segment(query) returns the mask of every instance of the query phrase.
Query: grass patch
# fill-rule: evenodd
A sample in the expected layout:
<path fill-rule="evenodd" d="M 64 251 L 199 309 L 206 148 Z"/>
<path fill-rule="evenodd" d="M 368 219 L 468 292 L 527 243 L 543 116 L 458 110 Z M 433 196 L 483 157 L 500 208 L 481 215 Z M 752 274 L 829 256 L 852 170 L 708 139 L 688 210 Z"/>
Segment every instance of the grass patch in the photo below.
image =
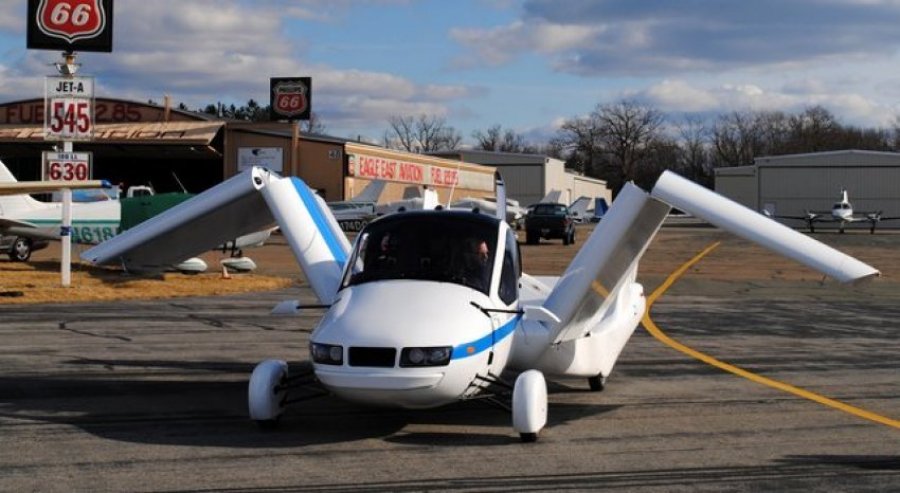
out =
<path fill-rule="evenodd" d="M 165 273 L 147 276 L 131 274 L 116 268 L 94 267 L 78 263 L 72 263 L 71 287 L 62 287 L 58 262 L 42 261 L 28 263 L 0 262 L 0 304 L 55 303 L 169 298 L 191 296 L 211 296 L 280 289 L 289 287 L 295 282 L 289 278 L 264 276 L 246 273 L 232 274 L 230 279 L 223 279 L 220 272 L 209 272 L 193 275 L 177 273 Z"/>

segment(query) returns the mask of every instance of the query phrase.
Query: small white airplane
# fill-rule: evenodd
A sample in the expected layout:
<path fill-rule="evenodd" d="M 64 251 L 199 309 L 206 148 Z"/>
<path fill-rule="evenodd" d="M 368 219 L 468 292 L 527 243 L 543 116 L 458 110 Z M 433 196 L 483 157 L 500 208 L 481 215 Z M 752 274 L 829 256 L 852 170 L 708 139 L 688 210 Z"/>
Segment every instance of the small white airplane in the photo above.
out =
<path fill-rule="evenodd" d="M 834 203 L 830 211 L 813 211 L 807 210 L 804 216 L 794 216 L 770 215 L 767 211 L 766 215 L 777 218 L 802 220 L 806 222 L 811 233 L 815 233 L 815 223 L 819 222 L 826 223 L 838 223 L 839 232 L 844 233 L 846 224 L 860 222 L 868 222 L 870 226 L 870 234 L 874 234 L 877 224 L 882 221 L 895 220 L 900 219 L 900 217 L 882 217 L 882 211 L 866 212 L 855 211 L 848 199 L 848 193 L 846 189 L 841 189 L 841 199 Z"/>
<path fill-rule="evenodd" d="M 466 197 L 450 204 L 448 208 L 454 210 L 467 210 L 471 211 L 476 210 L 484 214 L 494 217 L 497 215 L 497 201 L 495 197 L 478 198 L 472 197 Z M 517 229 L 521 229 L 521 223 L 524 219 L 526 211 L 520 206 L 519 202 L 510 198 L 506 198 L 506 222 Z"/>
<path fill-rule="evenodd" d="M 16 261 L 27 261 L 35 247 L 46 246 L 47 241 L 59 239 L 62 210 L 62 202 L 46 203 L 34 199 L 28 194 L 50 192 L 60 189 L 58 182 L 53 189 L 44 187 L 36 188 L 28 184 L 54 182 L 18 182 L 5 165 L 0 161 L 0 187 L 8 191 L 0 197 L 0 235 L 11 238 L 14 246 L 9 252 L 10 258 Z M 84 203 L 72 202 L 72 224 L 71 233 L 73 243 L 96 243 L 114 237 L 119 226 L 120 207 L 118 201 L 111 200 Z M 92 188 L 102 188 L 96 185 Z"/>
<path fill-rule="evenodd" d="M 59 240 L 62 209 L 62 202 L 41 202 L 28 195 L 34 193 L 54 192 L 61 188 L 58 182 L 19 182 L 0 160 L 0 246 L 6 246 L 9 257 L 15 261 L 28 261 L 33 251 L 47 246 L 48 241 Z M 100 194 L 107 199 L 72 203 L 72 226 L 70 231 L 73 243 L 86 244 L 97 244 L 115 237 L 119 233 L 122 220 L 122 206 L 115 194 Z M 256 267 L 250 260 L 240 254 L 241 249 L 258 246 L 265 242 L 275 228 L 267 228 L 235 239 L 226 240 L 216 245 L 217 249 L 231 252 L 231 257 L 222 261 L 228 268 L 240 271 L 252 270 Z M 175 270 L 192 273 L 203 272 L 208 268 L 202 259 L 184 257 L 170 265 Z M 129 187 L 128 196 L 136 196 L 140 200 L 152 200 L 153 190 L 145 186 Z M 90 181 L 66 186 L 73 189 L 90 189 L 111 188 L 110 183 L 103 181 Z"/>
<path fill-rule="evenodd" d="M 645 313 L 643 286 L 636 282 L 638 262 L 673 206 L 701 216 L 714 224 L 814 268 L 844 283 L 880 275 L 876 269 L 668 171 L 662 175 L 650 194 L 628 183 L 561 277 L 536 278 L 522 272 L 518 244 L 501 207 L 496 218 L 470 212 L 446 210 L 411 211 L 384 216 L 366 226 L 351 246 L 324 202 L 299 178 L 285 178 L 258 166 L 232 178 L 198 196 L 82 254 L 82 259 L 95 264 L 158 265 L 202 251 L 223 238 L 234 237 L 277 220 L 320 304 L 309 307 L 327 310 L 308 340 L 314 376 L 328 391 L 353 402 L 413 409 L 434 407 L 478 397 L 510 397 L 513 427 L 523 441 L 534 441 L 546 423 L 548 402 L 545 377 L 583 377 L 595 391 L 603 389 L 619 355 Z M 265 426 L 274 424 L 290 401 L 290 393 L 301 385 L 283 360 L 265 360 L 250 375 L 248 394 L 249 417 Z M 279 304 L 275 312 L 297 313 L 301 308 L 294 299 Z M 498 204 L 505 204 L 505 192 L 498 174 Z M 164 247 L 178 237 L 177 251 Z"/>
<path fill-rule="evenodd" d="M 343 231 L 351 232 L 355 232 L 360 230 L 373 219 L 377 216 L 376 209 L 376 205 L 386 185 L 383 180 L 372 180 L 361 192 L 350 200 L 346 201 L 342 201 L 328 202 L 328 205 Z"/>
<path fill-rule="evenodd" d="M 439 205 L 439 200 L 437 192 L 433 189 L 426 187 L 421 188 L 416 186 L 409 186 L 405 191 L 403 199 L 375 205 L 376 216 L 381 216 L 399 212 L 418 210 L 428 210 L 433 209 Z"/>

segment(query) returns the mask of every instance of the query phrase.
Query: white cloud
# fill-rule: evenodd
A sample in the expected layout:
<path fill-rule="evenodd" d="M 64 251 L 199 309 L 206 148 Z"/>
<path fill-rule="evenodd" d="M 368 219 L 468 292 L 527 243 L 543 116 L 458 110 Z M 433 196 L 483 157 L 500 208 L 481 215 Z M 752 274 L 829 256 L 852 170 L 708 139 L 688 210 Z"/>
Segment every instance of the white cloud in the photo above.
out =
<path fill-rule="evenodd" d="M 389 116 L 396 114 L 448 114 L 450 103 L 472 96 L 477 90 L 456 84 L 418 83 L 400 75 L 370 70 L 342 69 L 327 65 L 310 63 L 303 55 L 307 49 L 302 38 L 286 38 L 288 19 L 302 19 L 307 22 L 330 22 L 362 2 L 395 7 L 409 0 L 335 0 L 326 4 L 313 0 L 282 0 L 263 2 L 244 0 L 116 0 L 114 50 L 111 54 L 80 54 L 78 60 L 84 64 L 83 72 L 97 76 L 98 95 L 131 98 L 139 101 L 158 100 L 165 94 L 195 109 L 217 101 L 241 104 L 251 98 L 268 103 L 268 77 L 306 75 L 313 77 L 313 104 L 329 130 L 338 131 L 351 125 L 382 127 Z M 47 64 L 59 56 L 52 52 L 24 52 L 24 40 L 21 60 L 5 60 L 0 68 L 0 99 L 8 100 L 39 96 L 43 88 L 42 77 L 49 72 Z M 4 1 L 0 7 L 0 30 L 24 34 L 24 5 Z"/>

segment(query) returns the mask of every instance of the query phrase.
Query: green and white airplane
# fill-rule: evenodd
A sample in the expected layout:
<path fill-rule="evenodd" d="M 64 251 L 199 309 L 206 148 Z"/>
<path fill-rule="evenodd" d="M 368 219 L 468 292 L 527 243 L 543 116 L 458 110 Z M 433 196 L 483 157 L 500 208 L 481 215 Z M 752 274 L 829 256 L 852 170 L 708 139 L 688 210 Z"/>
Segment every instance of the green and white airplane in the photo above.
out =
<path fill-rule="evenodd" d="M 27 262 L 33 252 L 46 247 L 49 241 L 59 240 L 62 214 L 62 202 L 42 202 L 33 198 L 28 194 L 54 192 L 63 188 L 60 182 L 48 181 L 19 182 L 0 160 L 0 253 L 7 253 L 13 261 Z M 155 195 L 148 186 L 129 187 L 128 198 L 119 200 L 116 194 L 102 194 L 99 200 L 72 203 L 72 224 L 70 232 L 73 243 L 86 244 L 99 244 L 116 236 L 121 230 L 129 228 L 159 212 L 191 198 L 194 194 L 180 193 Z M 256 267 L 251 260 L 240 255 L 240 249 L 262 245 L 274 230 L 274 226 L 221 244 L 219 249 L 232 252 L 232 258 L 223 260 L 223 264 L 236 270 L 251 270 Z M 109 182 L 97 180 L 65 183 L 65 189 L 91 189 L 112 188 Z M 192 258 L 172 267 L 183 272 L 202 272 L 208 267 L 200 258 Z"/>

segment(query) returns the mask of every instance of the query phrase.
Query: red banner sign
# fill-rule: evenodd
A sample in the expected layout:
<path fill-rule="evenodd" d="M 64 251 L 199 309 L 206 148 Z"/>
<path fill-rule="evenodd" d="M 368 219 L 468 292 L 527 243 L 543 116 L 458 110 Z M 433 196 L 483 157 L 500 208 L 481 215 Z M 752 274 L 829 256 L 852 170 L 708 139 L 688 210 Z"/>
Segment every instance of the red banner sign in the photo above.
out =
<path fill-rule="evenodd" d="M 348 154 L 348 171 L 351 176 L 363 178 L 415 184 L 445 187 L 457 187 L 475 190 L 493 190 L 494 185 L 493 172 L 483 173 L 447 166 L 441 166 L 414 162 L 363 154 Z"/>

